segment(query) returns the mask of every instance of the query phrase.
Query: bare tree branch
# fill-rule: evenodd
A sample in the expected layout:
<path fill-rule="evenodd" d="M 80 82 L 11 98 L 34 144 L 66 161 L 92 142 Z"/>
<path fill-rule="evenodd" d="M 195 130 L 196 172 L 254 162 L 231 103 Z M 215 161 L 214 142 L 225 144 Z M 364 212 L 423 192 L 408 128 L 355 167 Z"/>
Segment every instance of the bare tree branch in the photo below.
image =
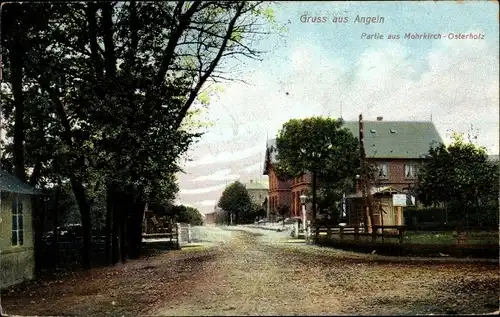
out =
<path fill-rule="evenodd" d="M 192 103 L 196 98 L 201 88 L 205 83 L 221 59 L 229 41 L 234 30 L 235 25 L 245 5 L 244 1 L 238 5 L 235 13 L 227 28 L 226 35 L 222 43 L 218 53 L 211 63 L 208 69 L 205 73 L 199 80 L 195 87 L 190 93 L 188 98 L 184 105 L 181 109 L 174 125 L 175 131 L 179 128 L 182 122 Z"/>

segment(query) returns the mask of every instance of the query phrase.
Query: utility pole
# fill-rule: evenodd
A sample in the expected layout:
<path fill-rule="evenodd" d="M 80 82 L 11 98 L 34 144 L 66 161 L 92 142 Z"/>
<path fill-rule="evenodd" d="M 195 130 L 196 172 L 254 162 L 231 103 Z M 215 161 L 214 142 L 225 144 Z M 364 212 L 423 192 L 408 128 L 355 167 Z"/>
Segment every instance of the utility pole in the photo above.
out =
<path fill-rule="evenodd" d="M 363 210 L 364 226 L 367 232 L 372 232 L 371 214 L 372 210 L 371 205 L 371 196 L 369 192 L 370 189 L 368 185 L 369 181 L 368 170 L 367 172 L 366 156 L 364 144 L 364 124 L 362 114 L 359 114 L 359 131 L 360 153 L 360 165 L 361 169 L 360 180 L 360 184 L 362 192 L 363 200 Z"/>

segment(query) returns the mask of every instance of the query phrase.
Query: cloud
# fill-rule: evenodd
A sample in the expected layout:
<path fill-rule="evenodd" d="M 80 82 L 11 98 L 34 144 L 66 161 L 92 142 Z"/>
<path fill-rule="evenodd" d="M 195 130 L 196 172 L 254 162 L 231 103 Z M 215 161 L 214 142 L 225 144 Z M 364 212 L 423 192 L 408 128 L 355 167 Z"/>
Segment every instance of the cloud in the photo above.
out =
<path fill-rule="evenodd" d="M 246 173 L 256 172 L 254 171 L 259 171 L 263 168 L 263 164 L 265 164 L 260 162 L 252 165 L 248 166 L 244 168 L 243 167 L 243 171 L 248 172 Z"/>
<path fill-rule="evenodd" d="M 229 85 L 211 110 L 212 117 L 223 116 L 228 110 L 232 117 L 238 118 L 238 129 L 244 133 L 248 131 L 262 131 L 261 135 L 274 136 L 283 123 L 292 118 L 301 118 L 315 115 L 340 116 L 342 106 L 342 116 L 347 120 L 356 120 L 360 112 L 369 120 L 381 115 L 387 120 L 429 120 L 431 115 L 439 132 L 443 135 L 444 131 L 459 122 L 476 124 L 476 128 L 493 132 L 499 117 L 490 115 L 498 112 L 499 99 L 498 94 L 498 47 L 486 41 L 464 41 L 443 39 L 434 41 L 434 49 L 420 54 L 404 45 L 405 42 L 387 42 L 365 50 L 352 65 L 336 57 L 324 48 L 306 40 L 294 47 L 290 53 L 288 62 L 283 60 L 282 67 L 287 69 L 284 76 L 278 76 L 272 71 L 253 73 L 245 80 L 251 84 L 233 83 Z M 480 134 L 479 143 L 487 145 L 490 151 L 498 152 L 498 129 L 496 133 Z"/>
<path fill-rule="evenodd" d="M 256 145 L 249 148 L 245 148 L 238 151 L 230 152 L 221 152 L 215 155 L 206 155 L 199 159 L 194 161 L 190 161 L 186 163 L 186 167 L 193 167 L 201 165 L 205 165 L 217 163 L 222 163 L 240 160 L 250 157 L 255 154 L 264 151 L 263 145 Z"/>
<path fill-rule="evenodd" d="M 222 170 L 221 170 L 211 174 L 197 177 L 189 181 L 193 182 L 212 181 L 214 181 L 233 180 L 237 179 L 241 176 L 240 175 L 234 174 L 230 174 L 231 170 L 230 168 Z"/>
<path fill-rule="evenodd" d="M 214 207 L 216 205 L 217 201 L 215 200 L 205 200 L 201 201 L 193 203 L 193 205 L 200 206 L 207 206 Z"/>
<path fill-rule="evenodd" d="M 221 184 L 217 185 L 208 187 L 193 189 L 181 189 L 179 192 L 179 194 L 184 195 L 192 195 L 208 193 L 215 191 L 218 191 L 226 187 L 226 184 Z"/>

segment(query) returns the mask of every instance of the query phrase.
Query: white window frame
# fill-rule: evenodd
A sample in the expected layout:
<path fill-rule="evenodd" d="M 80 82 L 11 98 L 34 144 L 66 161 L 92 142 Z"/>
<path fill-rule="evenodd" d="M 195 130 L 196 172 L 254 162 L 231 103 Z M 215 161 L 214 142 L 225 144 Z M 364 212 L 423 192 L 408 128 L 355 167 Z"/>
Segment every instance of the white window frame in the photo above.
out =
<path fill-rule="evenodd" d="M 24 212 L 23 203 L 19 196 L 14 196 L 11 207 L 11 218 L 12 222 L 11 231 L 11 242 L 12 246 L 24 246 Z"/>
<path fill-rule="evenodd" d="M 377 178 L 382 179 L 388 179 L 389 177 L 389 168 L 388 163 L 378 163 L 377 166 Z M 381 173 L 385 170 L 385 174 Z"/>
<path fill-rule="evenodd" d="M 413 179 L 417 178 L 418 171 L 418 167 L 417 164 L 413 163 L 406 163 L 404 167 L 404 174 L 406 179 Z"/>

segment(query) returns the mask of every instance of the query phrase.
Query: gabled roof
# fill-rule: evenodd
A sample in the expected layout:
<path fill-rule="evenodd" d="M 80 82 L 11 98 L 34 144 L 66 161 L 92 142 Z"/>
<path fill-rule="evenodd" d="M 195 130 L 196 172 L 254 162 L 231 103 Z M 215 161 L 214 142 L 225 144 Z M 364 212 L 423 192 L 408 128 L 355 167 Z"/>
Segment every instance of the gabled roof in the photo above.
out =
<path fill-rule="evenodd" d="M 426 157 L 431 146 L 437 146 L 442 140 L 433 123 L 429 121 L 364 121 L 364 145 L 367 158 L 392 158 L 413 159 Z M 343 126 L 350 130 L 356 138 L 359 138 L 359 121 L 346 121 Z"/>
<path fill-rule="evenodd" d="M 429 121 L 364 121 L 364 145 L 367 158 L 378 158 L 382 159 L 387 158 L 414 159 L 423 158 L 428 152 L 431 146 L 437 146 L 442 140 L 433 123 Z M 266 160 L 266 164 L 269 157 L 269 163 L 275 163 L 277 152 L 275 138 L 267 141 Z M 357 138 L 359 138 L 359 121 L 345 121 L 343 127 L 347 128 Z M 265 171 L 267 166 L 265 164 Z"/>
<path fill-rule="evenodd" d="M 268 163 L 273 164 L 277 162 L 277 160 L 276 139 L 268 139 L 266 143 L 266 151 L 264 165 L 263 171 L 263 175 L 267 175 L 268 174 L 267 169 L 268 171 Z"/>
<path fill-rule="evenodd" d="M 403 193 L 404 191 L 395 188 L 391 186 L 387 186 L 383 187 L 371 187 L 370 190 L 370 194 L 373 195 L 388 193 Z M 362 191 L 358 190 L 354 193 L 352 193 L 348 195 L 346 195 L 346 198 L 362 198 L 363 196 Z"/>
<path fill-rule="evenodd" d="M 6 171 L 0 170 L 0 192 L 5 192 L 21 194 L 36 195 L 41 193 L 31 186 L 20 180 L 19 178 L 8 173 Z"/>

